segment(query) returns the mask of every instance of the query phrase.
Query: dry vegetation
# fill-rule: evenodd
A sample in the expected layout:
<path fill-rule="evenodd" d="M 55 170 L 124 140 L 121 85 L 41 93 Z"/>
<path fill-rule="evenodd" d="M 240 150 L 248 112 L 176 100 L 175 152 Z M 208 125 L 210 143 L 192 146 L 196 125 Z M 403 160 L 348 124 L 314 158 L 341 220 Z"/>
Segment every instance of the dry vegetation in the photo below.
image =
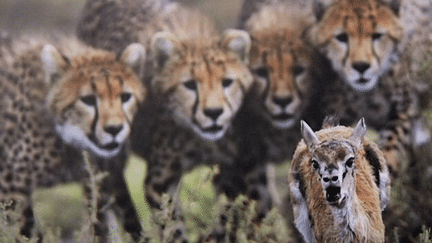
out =
<path fill-rule="evenodd" d="M 228 229 L 238 242 L 291 242 L 291 232 L 284 222 L 284 218 L 275 208 L 258 228 L 254 221 L 253 203 L 241 196 L 231 206 L 223 196 L 217 197 L 210 182 L 213 175 L 217 172 L 217 168 L 200 167 L 188 174 L 182 179 L 179 197 L 183 208 L 188 232 L 193 241 L 204 237 L 210 231 L 221 215 L 226 215 Z M 401 177 L 394 182 L 391 203 L 392 214 L 384 217 L 387 221 L 387 233 L 393 242 L 404 242 L 408 240 L 416 242 L 431 242 L 432 210 L 432 185 L 428 182 L 432 180 L 431 156 L 419 156 L 414 159 L 415 163 L 410 164 L 406 163 Z M 60 238 L 69 239 L 68 242 L 93 242 L 88 211 L 85 206 L 80 184 L 68 184 L 49 189 L 41 189 L 34 195 L 38 224 L 43 230 L 44 242 L 60 242 Z M 21 33 L 32 33 L 43 31 L 60 30 L 64 32 L 73 32 L 75 23 L 85 0 L 0 0 L 0 29 Z M 167 215 L 161 215 L 153 221 L 150 217 L 148 206 L 144 202 L 142 185 L 146 170 L 145 162 L 132 155 L 125 175 L 144 227 L 142 242 L 160 242 L 153 228 L 162 221 L 167 221 Z M 181 0 L 186 4 L 200 8 L 207 14 L 214 18 L 219 29 L 235 26 L 237 13 L 243 0 Z M 0 209 L 0 242 L 14 242 L 14 229 L 5 224 L 4 215 L 1 209 L 8 205 L 1 204 Z M 286 189 L 289 162 L 277 167 L 277 180 L 281 193 Z M 427 55 L 423 67 L 416 77 L 425 80 L 432 80 L 432 52 Z M 115 230 L 112 236 L 115 241 L 131 242 L 130 238 L 123 232 Z M 431 155 L 432 147 L 429 145 L 418 149 L 417 154 Z M 428 109 L 424 114 L 430 125 L 432 121 L 432 113 Z M 169 214 L 172 207 L 166 202 L 164 213 Z M 413 229 L 417 232 L 406 232 Z M 34 238 L 27 242 L 35 242 Z M 164 222 L 168 224 L 176 222 Z"/>

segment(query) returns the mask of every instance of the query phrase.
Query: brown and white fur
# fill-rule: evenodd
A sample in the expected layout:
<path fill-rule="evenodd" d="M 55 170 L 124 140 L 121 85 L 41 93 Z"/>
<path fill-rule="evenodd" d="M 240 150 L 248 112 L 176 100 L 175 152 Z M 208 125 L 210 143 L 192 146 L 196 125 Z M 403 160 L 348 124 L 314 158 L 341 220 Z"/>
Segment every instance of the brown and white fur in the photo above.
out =
<path fill-rule="evenodd" d="M 389 173 L 385 159 L 377 145 L 364 138 L 367 126 L 362 118 L 354 129 L 342 126 L 331 127 L 327 125 L 315 134 L 306 122 L 302 121 L 301 131 L 303 139 L 299 144 L 294 155 L 289 178 L 292 202 L 296 226 L 303 236 L 306 242 L 384 242 L 384 227 L 381 212 L 386 206 L 389 199 L 390 187 Z"/>
<path fill-rule="evenodd" d="M 138 44 L 131 44 L 118 55 L 113 52 L 92 48 L 69 36 L 58 35 L 41 38 L 36 36 L 15 38 L 11 39 L 10 54 L 3 59 L 5 65 L 0 68 L 0 203 L 12 203 L 6 207 L 7 226 L 16 227 L 19 234 L 28 238 L 41 237 L 33 212 L 32 194 L 35 188 L 48 187 L 72 181 L 83 181 L 86 187 L 90 184 L 83 164 L 82 151 L 88 151 L 92 161 L 92 167 L 96 172 L 109 171 L 109 175 L 102 180 L 96 198 L 86 192 L 87 198 L 96 199 L 98 204 L 97 220 L 91 221 L 95 233 L 104 243 L 108 237 L 108 221 L 106 212 L 114 211 L 119 223 L 125 225 L 125 230 L 138 240 L 142 230 L 141 224 L 126 185 L 123 172 L 125 167 L 132 121 L 138 109 L 146 100 L 146 90 L 140 80 L 145 58 L 145 48 Z M 18 243 L 21 237 L 17 236 Z M 56 45 L 45 44 L 49 42 Z"/>

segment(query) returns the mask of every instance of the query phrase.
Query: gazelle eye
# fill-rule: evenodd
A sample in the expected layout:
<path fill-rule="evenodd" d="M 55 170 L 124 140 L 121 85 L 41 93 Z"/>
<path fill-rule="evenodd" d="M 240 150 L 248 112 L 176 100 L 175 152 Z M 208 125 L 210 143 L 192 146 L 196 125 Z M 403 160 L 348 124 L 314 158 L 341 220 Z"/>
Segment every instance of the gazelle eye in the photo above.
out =
<path fill-rule="evenodd" d="M 131 93 L 125 93 L 127 92 L 121 94 L 121 101 L 122 103 L 126 103 L 127 102 L 131 99 L 132 95 Z"/>
<path fill-rule="evenodd" d="M 315 170 L 318 170 L 320 168 L 318 162 L 316 160 L 312 160 L 312 165 Z"/>
<path fill-rule="evenodd" d="M 348 34 L 346 33 L 343 33 L 336 35 L 336 39 L 341 42 L 346 43 L 348 42 Z"/>
<path fill-rule="evenodd" d="M 187 89 L 195 91 L 196 89 L 197 91 L 197 85 L 196 80 L 192 79 L 190 80 L 183 83 L 183 84 Z"/>
<path fill-rule="evenodd" d="M 96 106 L 97 100 L 95 95 L 88 95 L 80 97 L 80 100 L 86 104 L 86 105 L 91 106 Z"/>
<path fill-rule="evenodd" d="M 352 157 L 348 159 L 346 163 L 346 166 L 350 168 L 352 168 L 354 161 L 354 157 Z"/>
<path fill-rule="evenodd" d="M 383 34 L 379 33 L 375 33 L 371 35 L 373 36 L 372 37 L 373 41 L 374 41 L 378 40 L 382 38 Z"/>
<path fill-rule="evenodd" d="M 257 75 L 262 78 L 268 79 L 269 75 L 268 69 L 265 67 L 261 67 L 259 68 L 258 68 L 253 72 Z"/>
<path fill-rule="evenodd" d="M 228 88 L 231 84 L 232 86 L 233 80 L 234 79 L 227 78 L 226 78 L 222 80 L 222 85 L 224 88 Z"/>

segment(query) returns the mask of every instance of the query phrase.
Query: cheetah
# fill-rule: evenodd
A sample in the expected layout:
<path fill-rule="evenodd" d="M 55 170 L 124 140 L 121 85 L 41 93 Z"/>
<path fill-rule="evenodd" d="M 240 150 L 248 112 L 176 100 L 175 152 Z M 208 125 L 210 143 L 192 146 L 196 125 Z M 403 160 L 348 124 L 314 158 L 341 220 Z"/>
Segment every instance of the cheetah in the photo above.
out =
<path fill-rule="evenodd" d="M 380 136 L 380 147 L 383 151 L 390 167 L 393 176 L 397 176 L 404 153 L 413 147 L 426 143 L 430 140 L 421 116 L 421 111 L 428 102 L 423 102 L 430 97 L 430 85 L 412 81 L 409 76 L 410 71 L 402 64 L 404 60 L 398 62 L 398 58 L 406 44 L 410 29 L 404 29 L 403 17 L 400 16 L 405 8 L 400 1 L 363 1 L 339 0 L 327 2 L 321 1 L 315 1 L 313 7 L 317 22 L 308 32 L 308 38 L 313 46 L 317 48 L 330 63 L 334 70 L 333 74 L 329 73 L 326 79 L 325 91 L 322 91 L 321 99 L 317 111 L 324 111 L 320 116 L 311 112 L 311 116 L 321 117 L 326 114 L 335 114 L 339 116 L 343 125 L 350 125 L 361 117 L 366 119 L 368 126 L 378 131 Z M 338 15 L 338 18 L 329 17 Z"/>
<path fill-rule="evenodd" d="M 148 166 L 148 172 L 145 181 L 145 196 L 154 213 L 161 209 L 163 193 L 168 193 L 174 199 L 182 174 L 199 165 L 226 164 L 233 165 L 237 154 L 237 137 L 233 128 L 244 99 L 253 85 L 253 78 L 248 68 L 250 45 L 250 38 L 246 31 L 232 29 L 226 30 L 221 37 L 211 21 L 196 10 L 186 8 L 177 3 L 166 1 L 144 1 L 137 3 L 122 2 L 110 3 L 100 0 L 87 1 L 86 9 L 78 27 L 78 35 L 87 43 L 109 49 L 114 49 L 130 41 L 137 41 L 148 47 L 149 62 L 146 67 L 147 77 L 144 82 L 149 86 L 149 95 L 148 102 L 138 113 L 133 125 L 132 144 L 133 151 L 145 159 Z M 174 229 L 172 234 L 161 234 L 162 241 L 169 241 L 187 239 L 185 234 L 178 235 Z M 231 198 L 239 194 L 235 189 L 216 183 L 217 191 L 225 193 Z M 117 22 L 106 21 L 116 15 Z M 120 37 L 124 37 L 117 41 L 109 41 Z M 243 178 L 239 170 L 238 175 Z"/>
<path fill-rule="evenodd" d="M 0 132 L 1 136 L 0 151 L 1 158 L 0 169 L 0 201 L 7 204 L 8 225 L 19 227 L 19 234 L 28 237 L 42 237 L 36 228 L 31 199 L 32 191 L 38 187 L 49 187 L 60 183 L 86 180 L 82 151 L 88 151 L 94 163 L 94 170 L 108 170 L 111 174 L 103 181 L 98 208 L 105 206 L 111 197 L 115 198 L 112 208 L 116 210 L 126 229 L 136 238 L 140 236 L 141 226 L 130 197 L 122 174 L 133 117 L 146 97 L 146 90 L 140 79 L 145 60 L 144 46 L 137 44 L 131 44 L 119 55 L 112 52 L 92 48 L 71 37 L 64 37 L 54 41 L 59 48 L 47 43 L 53 41 L 35 37 L 12 40 L 15 55 L 12 63 L 0 71 L 0 115 L 1 119 Z M 95 222 L 95 232 L 104 242 L 108 234 L 104 216 L 101 211 L 98 215 L 99 224 Z"/>
<path fill-rule="evenodd" d="M 314 95 L 311 91 L 318 90 L 311 87 L 316 76 L 320 76 L 319 69 L 314 68 L 315 57 L 317 53 L 303 40 L 303 36 L 306 31 L 313 23 L 313 16 L 307 12 L 307 8 L 299 1 L 284 2 L 271 0 L 244 3 L 240 15 L 239 26 L 251 35 L 252 45 L 249 66 L 256 83 L 249 97 L 245 103 L 242 123 L 235 128 L 245 133 L 239 160 L 245 161 L 239 163 L 248 164 L 250 160 L 259 165 L 256 172 L 262 177 L 272 177 L 268 170 L 274 170 L 273 164 L 284 162 L 290 159 L 294 151 L 296 144 L 300 138 L 298 130 L 301 118 L 309 107 L 313 105 L 312 99 Z M 275 181 L 268 178 L 262 180 L 263 184 L 253 198 L 262 200 L 262 209 L 266 211 L 275 205 L 281 205 L 281 200 L 274 185 Z M 249 152 L 252 150 L 261 151 L 258 155 Z M 252 5 L 255 10 L 251 10 Z"/>

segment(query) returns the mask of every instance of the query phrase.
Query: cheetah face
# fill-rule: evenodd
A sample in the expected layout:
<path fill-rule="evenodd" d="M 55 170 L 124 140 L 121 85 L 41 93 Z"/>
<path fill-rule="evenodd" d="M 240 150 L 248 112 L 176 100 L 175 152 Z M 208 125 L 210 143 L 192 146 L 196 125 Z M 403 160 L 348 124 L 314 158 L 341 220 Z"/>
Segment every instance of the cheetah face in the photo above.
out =
<path fill-rule="evenodd" d="M 224 65 L 210 64 L 212 69 L 210 73 L 204 63 L 195 66 L 192 73 L 190 69 L 184 70 L 185 75 L 181 77 L 177 91 L 172 97 L 173 101 L 170 105 L 174 111 L 176 118 L 184 123 L 189 123 L 195 132 L 206 139 L 212 140 L 216 140 L 221 138 L 230 125 L 231 121 L 240 107 L 244 95 L 242 84 L 237 74 L 236 69 L 231 67 L 230 64 Z"/>
<path fill-rule="evenodd" d="M 225 134 L 241 105 L 244 97 L 252 82 L 252 77 L 246 65 L 250 43 L 249 35 L 245 31 L 231 30 L 226 33 L 223 42 L 216 45 L 199 48 L 200 44 L 193 42 L 184 45 L 172 34 L 165 32 L 156 33 L 152 41 L 152 50 L 156 56 L 155 60 L 156 74 L 152 83 L 155 91 L 164 97 L 167 106 L 174 116 L 177 122 L 185 127 L 191 128 L 196 133 L 205 139 L 212 140 L 220 139 Z"/>
<path fill-rule="evenodd" d="M 68 59 L 64 58 L 54 47 L 48 45 L 43 49 L 42 56 L 46 73 L 47 81 L 51 83 L 47 104 L 55 117 L 56 129 L 64 142 L 80 149 L 87 150 L 96 156 L 105 158 L 117 155 L 129 138 L 131 123 L 140 103 L 144 101 L 145 91 L 139 78 L 136 74 L 144 63 L 144 50 L 142 46 L 137 44 L 131 44 L 123 53 L 119 60 L 111 53 L 103 51 L 86 52 L 86 56 L 79 56 Z"/>
<path fill-rule="evenodd" d="M 310 84 L 311 52 L 301 43 L 286 42 L 280 43 L 270 43 L 255 43 L 252 48 L 251 61 L 250 66 L 260 91 L 263 107 L 264 116 L 277 128 L 286 129 L 291 127 L 298 122 L 301 115 L 306 105 L 307 94 Z"/>
<path fill-rule="evenodd" d="M 376 87 L 380 76 L 387 72 L 397 59 L 403 34 L 403 29 L 397 15 L 397 10 L 390 8 L 397 3 L 390 5 L 376 1 L 370 1 L 366 2 L 360 1 L 345 0 L 336 2 L 324 9 L 322 13 L 317 14 L 319 21 L 311 30 L 309 34 L 313 45 L 317 46 L 320 50 L 331 62 L 333 67 L 346 82 L 354 89 L 358 91 L 368 91 Z M 315 9 L 322 10 L 323 4 L 318 3 Z"/>
<path fill-rule="evenodd" d="M 272 123 L 274 127 L 282 129 L 287 129 L 298 123 L 301 115 L 308 102 L 309 98 L 312 70 L 312 48 L 302 39 L 305 32 L 311 25 L 313 21 L 309 15 L 305 15 L 296 8 L 281 2 L 273 2 L 270 4 L 263 4 L 245 23 L 245 28 L 251 36 L 252 44 L 249 66 L 254 76 L 256 86 L 254 91 L 258 91 L 259 98 L 256 103 L 259 107 L 259 113 Z"/>

